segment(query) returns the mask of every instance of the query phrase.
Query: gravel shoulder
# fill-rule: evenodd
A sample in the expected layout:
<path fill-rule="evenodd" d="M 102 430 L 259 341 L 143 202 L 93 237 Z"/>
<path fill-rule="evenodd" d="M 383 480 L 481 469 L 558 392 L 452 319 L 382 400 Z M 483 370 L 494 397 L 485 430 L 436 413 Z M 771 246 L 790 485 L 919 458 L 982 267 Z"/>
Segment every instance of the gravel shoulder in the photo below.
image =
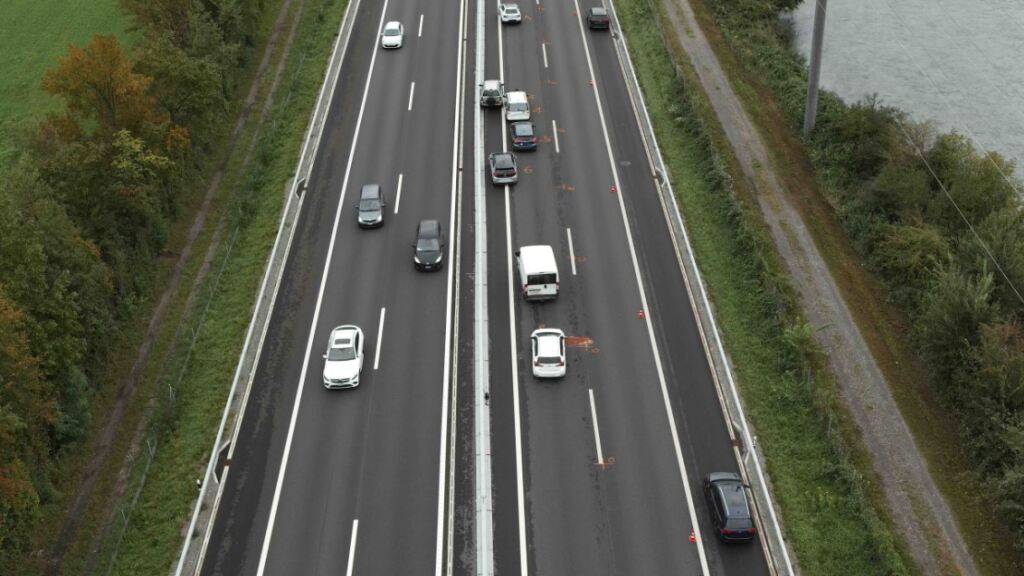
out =
<path fill-rule="evenodd" d="M 795 203 L 793 194 L 782 185 L 763 140 L 737 95 L 699 25 L 689 0 L 662 0 L 673 34 L 688 55 L 747 182 L 753 190 L 776 247 L 801 301 L 803 314 L 814 330 L 817 341 L 828 354 L 828 364 L 836 379 L 841 398 L 857 426 L 887 502 L 887 512 L 920 571 L 926 574 L 979 574 L 950 509 L 936 485 L 891 392 L 887 382 Z"/>

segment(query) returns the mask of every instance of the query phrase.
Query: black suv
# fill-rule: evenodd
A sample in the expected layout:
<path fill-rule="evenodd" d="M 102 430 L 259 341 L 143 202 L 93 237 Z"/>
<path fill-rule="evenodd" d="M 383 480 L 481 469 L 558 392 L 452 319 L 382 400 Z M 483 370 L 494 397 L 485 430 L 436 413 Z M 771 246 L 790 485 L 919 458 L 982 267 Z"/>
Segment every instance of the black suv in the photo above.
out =
<path fill-rule="evenodd" d="M 705 479 L 703 485 L 705 495 L 715 529 L 718 536 L 723 542 L 750 542 L 754 537 L 756 532 L 752 519 L 744 485 L 741 477 L 737 474 L 729 472 L 716 472 L 708 475 Z"/>
<path fill-rule="evenodd" d="M 442 268 L 445 244 L 442 235 L 441 226 L 437 220 L 421 220 L 417 227 L 416 241 L 413 245 L 414 251 L 414 263 L 417 270 L 422 271 L 436 271 Z"/>
<path fill-rule="evenodd" d="M 602 7 L 593 7 L 588 10 L 587 18 L 589 29 L 598 29 L 607 30 L 610 26 L 610 19 L 607 10 Z"/>
<path fill-rule="evenodd" d="M 512 147 L 515 150 L 535 150 L 537 147 L 537 138 L 534 129 L 533 123 L 528 121 L 513 122 L 509 125 Z"/>

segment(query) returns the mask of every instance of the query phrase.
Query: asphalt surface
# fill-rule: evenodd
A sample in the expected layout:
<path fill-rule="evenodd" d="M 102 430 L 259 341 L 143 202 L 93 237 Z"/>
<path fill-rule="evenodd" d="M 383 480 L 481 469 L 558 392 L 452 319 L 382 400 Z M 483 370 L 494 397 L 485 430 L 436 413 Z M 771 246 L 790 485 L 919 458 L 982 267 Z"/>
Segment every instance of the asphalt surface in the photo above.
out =
<path fill-rule="evenodd" d="M 362 0 L 256 372 L 202 569 L 202 574 L 428 574 L 451 565 L 453 574 L 474 574 L 472 433 L 473 147 L 475 0 Z M 609 33 L 581 30 L 573 1 L 520 2 L 525 18 L 521 26 L 498 26 L 495 3 L 486 4 L 486 74 L 531 94 L 539 150 L 519 153 L 520 182 L 509 190 L 487 184 L 488 265 L 495 560 L 497 574 L 702 574 L 699 545 L 688 540 L 696 516 L 709 574 L 767 574 L 761 546 L 723 546 L 713 537 L 699 482 L 704 474 L 737 468 L 710 373 Z M 524 244 L 551 244 L 562 276 L 559 299 L 545 304 L 524 303 L 510 284 L 510 252 Z M 322 355 L 332 326 L 358 324 L 365 337 L 362 383 L 356 390 L 327 391 L 321 383 Z M 566 378 L 553 382 L 540 382 L 531 376 L 528 333 L 541 325 L 561 328 L 571 337 Z M 441 220 L 449 239 L 444 270 L 428 274 L 413 271 L 411 246 L 417 221 L 426 218 Z M 353 209 L 362 183 L 381 183 L 389 200 L 383 229 L 359 230 Z M 393 52 L 377 49 L 377 30 L 384 19 L 405 24 L 405 46 Z M 505 148 L 500 110 L 485 112 L 484 153 Z M 457 114 L 460 40 L 465 40 L 463 114 Z M 635 266 L 623 213 L 627 216 L 637 259 Z M 601 435 L 599 460 L 594 415 Z M 460 15 L 469 24 L 460 35 Z"/>

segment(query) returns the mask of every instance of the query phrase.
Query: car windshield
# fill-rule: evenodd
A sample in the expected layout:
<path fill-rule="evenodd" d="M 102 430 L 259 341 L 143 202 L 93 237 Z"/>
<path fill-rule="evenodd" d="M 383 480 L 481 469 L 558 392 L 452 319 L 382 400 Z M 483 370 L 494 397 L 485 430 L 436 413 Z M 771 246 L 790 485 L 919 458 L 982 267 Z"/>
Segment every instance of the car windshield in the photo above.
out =
<path fill-rule="evenodd" d="M 422 252 L 436 252 L 440 251 L 440 242 L 436 239 L 431 238 L 429 239 L 419 239 L 417 243 L 417 251 Z"/>
<path fill-rule="evenodd" d="M 400 35 L 400 31 L 397 27 L 395 28 L 386 28 L 384 31 L 384 35 L 387 36 L 396 36 Z"/>
<path fill-rule="evenodd" d="M 523 111 L 528 110 L 528 103 L 524 102 L 514 102 L 509 104 L 508 109 L 514 111 Z"/>
<path fill-rule="evenodd" d="M 514 134 L 521 137 L 528 137 L 533 135 L 533 131 L 531 126 L 527 124 L 518 124 L 513 126 Z"/>
<path fill-rule="evenodd" d="M 354 347 L 350 346 L 345 347 L 332 347 L 328 353 L 328 361 L 346 361 L 356 359 L 356 353 Z"/>
<path fill-rule="evenodd" d="M 552 284 L 556 283 L 556 275 L 552 273 L 545 273 L 541 274 L 533 274 L 528 276 L 528 284 L 533 285 L 548 284 Z"/>
<path fill-rule="evenodd" d="M 496 169 L 510 169 L 514 167 L 511 157 L 505 156 L 499 156 L 495 158 L 494 163 Z"/>
<path fill-rule="evenodd" d="M 505 7 L 505 11 L 510 14 L 518 14 L 519 10 L 518 6 L 516 5 L 506 5 Z"/>
<path fill-rule="evenodd" d="M 607 16 L 607 14 L 605 10 L 600 8 L 595 8 L 591 11 L 593 15 L 598 17 Z"/>
<path fill-rule="evenodd" d="M 359 209 L 363 211 L 376 211 L 380 209 L 380 204 L 379 200 L 375 199 L 362 199 L 359 203 Z"/>
<path fill-rule="evenodd" d="M 556 356 L 542 356 L 537 359 L 538 363 L 542 365 L 556 365 L 561 363 L 561 358 Z"/>

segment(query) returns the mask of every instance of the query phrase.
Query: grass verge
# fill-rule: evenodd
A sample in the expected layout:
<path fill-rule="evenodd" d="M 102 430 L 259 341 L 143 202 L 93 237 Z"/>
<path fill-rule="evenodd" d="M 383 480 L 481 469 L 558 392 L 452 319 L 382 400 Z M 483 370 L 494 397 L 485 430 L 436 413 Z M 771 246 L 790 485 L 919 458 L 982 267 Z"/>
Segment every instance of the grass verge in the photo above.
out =
<path fill-rule="evenodd" d="M 714 122 L 714 115 L 684 54 L 662 38 L 660 31 L 663 16 L 646 0 L 617 0 L 618 13 L 630 43 L 630 50 L 681 210 L 687 221 L 693 247 L 712 300 L 750 418 L 759 436 L 788 539 L 804 574 L 910 574 L 909 565 L 891 529 L 874 508 L 874 500 L 861 486 L 865 482 L 853 428 L 839 405 L 832 379 L 822 370 L 806 370 L 821 363 L 800 315 L 753 198 L 732 175 L 740 174 Z"/>
<path fill-rule="evenodd" d="M 82 45 L 94 34 L 113 34 L 123 41 L 127 38 L 127 21 L 116 0 L 3 0 L 0 22 L 0 97 L 0 171 L 4 171 L 16 154 L 21 134 L 41 116 L 59 105 L 58 101 L 44 93 L 41 87 L 43 72 L 55 65 L 57 57 L 66 53 L 68 44 Z"/>
<path fill-rule="evenodd" d="M 870 273 L 838 217 L 838 194 L 826 174 L 817 174 L 800 137 L 797 124 L 803 113 L 802 103 L 780 102 L 771 85 L 791 81 L 791 69 L 804 70 L 799 57 L 778 41 L 777 30 L 744 29 L 748 23 L 738 16 L 731 22 L 716 17 L 713 5 L 706 0 L 693 0 L 692 5 L 702 29 L 772 155 L 772 161 L 808 227 L 881 370 L 935 482 L 952 511 L 977 567 L 984 574 L 1018 573 L 1024 564 L 1024 552 L 1015 549 L 1007 531 L 992 528 L 994 504 L 985 498 L 988 493 L 973 470 L 956 421 L 929 386 L 929 371 L 911 347 L 910 320 L 890 303 L 886 288 Z"/>
<path fill-rule="evenodd" d="M 157 448 L 137 502 L 132 509 L 112 574 L 162 574 L 175 561 L 196 494 L 194 479 L 202 476 L 244 338 L 256 294 L 276 232 L 283 203 L 283 191 L 295 168 L 303 137 L 344 8 L 347 0 L 307 0 L 296 38 L 274 106 L 258 142 L 252 165 L 244 174 L 236 170 L 225 178 L 224 187 L 236 192 L 229 206 L 223 242 L 216 257 L 194 317 L 183 320 L 193 326 L 195 341 L 180 347 L 167 382 L 175 385 L 174 409 L 158 423 L 161 445 Z"/>

